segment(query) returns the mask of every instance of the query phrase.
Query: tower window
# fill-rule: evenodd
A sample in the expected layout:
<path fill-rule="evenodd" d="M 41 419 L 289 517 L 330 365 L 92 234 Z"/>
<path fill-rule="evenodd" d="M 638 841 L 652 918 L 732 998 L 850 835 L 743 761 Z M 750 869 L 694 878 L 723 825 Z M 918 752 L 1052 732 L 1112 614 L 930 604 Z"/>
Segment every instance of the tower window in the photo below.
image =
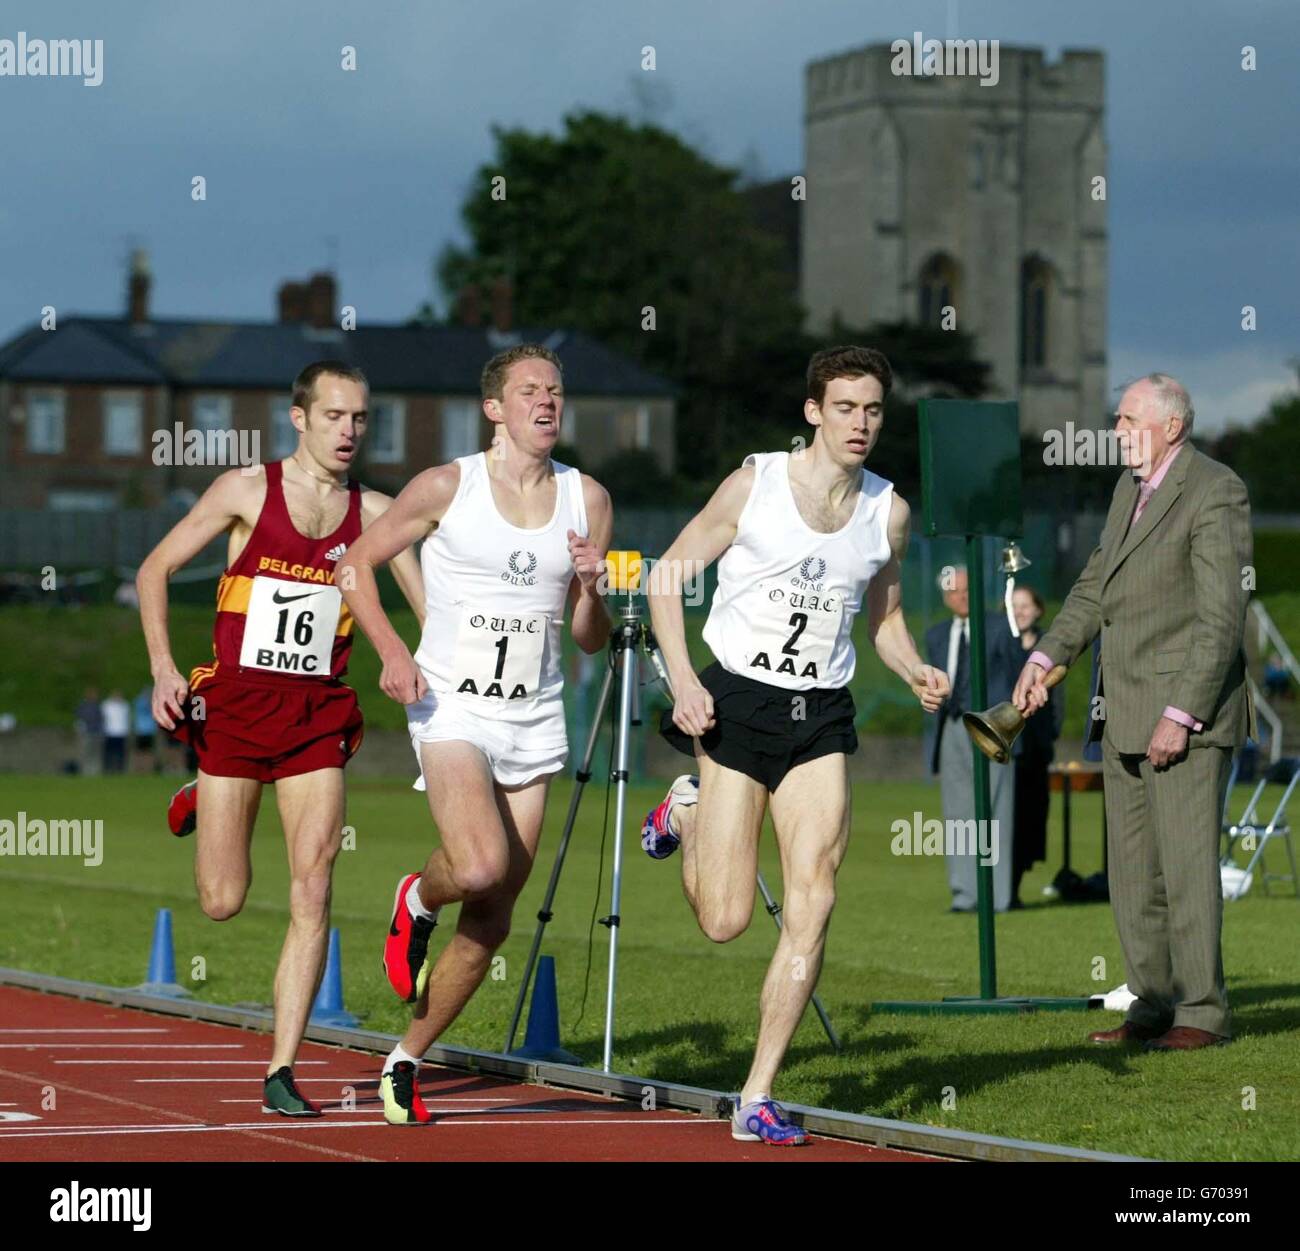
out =
<path fill-rule="evenodd" d="M 940 253 L 930 257 L 922 267 L 919 278 L 919 322 L 924 326 L 940 327 L 945 306 L 957 307 L 959 279 L 957 264 L 950 256 Z"/>
<path fill-rule="evenodd" d="M 1020 361 L 1022 369 L 1043 368 L 1047 362 L 1048 306 L 1051 272 L 1049 264 L 1040 257 L 1031 256 L 1022 263 L 1021 273 L 1020 324 Z"/>

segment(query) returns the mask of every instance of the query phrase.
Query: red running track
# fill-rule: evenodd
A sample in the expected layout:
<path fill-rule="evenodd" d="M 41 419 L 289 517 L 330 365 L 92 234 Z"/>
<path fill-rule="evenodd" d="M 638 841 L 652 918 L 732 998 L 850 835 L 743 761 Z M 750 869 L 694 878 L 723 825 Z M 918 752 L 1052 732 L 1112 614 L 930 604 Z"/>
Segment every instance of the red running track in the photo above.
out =
<path fill-rule="evenodd" d="M 380 1056 L 306 1042 L 295 1066 L 296 1081 L 326 1114 L 320 1119 L 302 1121 L 261 1113 L 261 1081 L 270 1052 L 269 1036 L 227 1026 L 148 1013 L 17 988 L 0 987 L 0 1161 L 278 1161 L 297 1160 L 836 1161 L 925 1160 L 933 1157 L 819 1137 L 807 1148 L 784 1149 L 732 1141 L 726 1123 L 672 1110 L 643 1111 L 639 1104 L 596 1095 L 561 1091 L 427 1065 L 421 1067 L 421 1090 L 435 1120 L 427 1126 L 395 1127 L 384 1124 L 378 1090 Z"/>

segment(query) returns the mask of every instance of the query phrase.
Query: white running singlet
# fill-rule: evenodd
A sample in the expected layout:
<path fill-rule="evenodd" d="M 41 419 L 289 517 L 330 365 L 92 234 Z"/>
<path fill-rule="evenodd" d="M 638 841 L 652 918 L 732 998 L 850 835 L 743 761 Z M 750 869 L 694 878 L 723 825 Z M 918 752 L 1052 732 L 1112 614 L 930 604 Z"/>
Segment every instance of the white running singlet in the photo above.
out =
<path fill-rule="evenodd" d="M 561 638 L 569 588 L 575 575 L 567 541 L 568 529 L 586 537 L 588 526 L 579 470 L 553 462 L 556 484 L 556 506 L 550 521 L 539 529 L 523 529 L 510 524 L 500 514 L 493 499 L 485 452 L 457 459 L 461 476 L 455 496 L 434 532 L 424 542 L 420 556 L 425 586 L 426 618 L 416 659 L 439 705 L 454 704 L 491 720 L 545 726 L 548 738 L 563 737 Z"/>
<path fill-rule="evenodd" d="M 853 678 L 856 660 L 851 631 L 870 580 L 892 557 L 887 530 L 894 490 L 891 483 L 864 468 L 856 507 L 847 525 L 829 535 L 811 529 L 799 513 L 788 476 L 788 452 L 750 454 L 742 464 L 754 466 L 756 480 L 739 519 L 736 537 L 719 561 L 717 586 L 703 635 L 717 660 L 732 673 L 791 690 L 844 687 Z"/>

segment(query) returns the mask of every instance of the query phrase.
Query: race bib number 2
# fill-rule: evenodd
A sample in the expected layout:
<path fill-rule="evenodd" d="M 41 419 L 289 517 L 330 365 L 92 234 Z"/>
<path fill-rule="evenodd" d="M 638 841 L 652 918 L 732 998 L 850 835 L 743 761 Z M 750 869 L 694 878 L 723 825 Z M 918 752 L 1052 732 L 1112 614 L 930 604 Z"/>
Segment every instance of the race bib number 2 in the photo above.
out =
<path fill-rule="evenodd" d="M 843 613 L 843 601 L 839 596 L 788 590 L 778 585 L 765 589 L 762 607 L 750 624 L 750 637 L 745 652 L 747 666 L 755 675 L 776 674 L 819 682 L 824 679 L 840 629 Z"/>
<path fill-rule="evenodd" d="M 493 614 L 467 610 L 461 616 L 453 665 L 453 689 L 458 693 L 508 701 L 533 697 L 538 693 L 549 619 L 543 614 Z"/>
<path fill-rule="evenodd" d="M 321 586 L 260 576 L 254 578 L 248 606 L 240 656 L 240 666 L 285 674 L 326 677 L 330 675 L 332 653 L 341 607 L 341 594 L 335 586 Z"/>

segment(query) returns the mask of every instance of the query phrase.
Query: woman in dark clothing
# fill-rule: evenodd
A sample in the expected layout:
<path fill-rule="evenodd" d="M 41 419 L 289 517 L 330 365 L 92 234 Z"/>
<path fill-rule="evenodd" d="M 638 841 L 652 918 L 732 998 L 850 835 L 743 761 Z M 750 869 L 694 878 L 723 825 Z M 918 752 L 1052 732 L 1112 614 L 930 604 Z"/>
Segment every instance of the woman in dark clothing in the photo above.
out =
<path fill-rule="evenodd" d="M 1024 907 L 1018 893 L 1022 877 L 1031 865 L 1046 858 L 1046 832 L 1049 807 L 1049 781 L 1048 768 L 1054 757 L 1054 744 L 1061 731 L 1063 718 L 1063 688 L 1059 685 L 1052 690 L 1046 715 L 1029 718 L 1022 733 L 1022 754 L 1015 759 L 1015 811 L 1011 908 Z M 1033 651 L 1043 630 L 1040 624 L 1045 608 L 1042 598 L 1035 590 L 1021 585 L 1014 590 L 1012 605 L 1025 655 Z"/>

